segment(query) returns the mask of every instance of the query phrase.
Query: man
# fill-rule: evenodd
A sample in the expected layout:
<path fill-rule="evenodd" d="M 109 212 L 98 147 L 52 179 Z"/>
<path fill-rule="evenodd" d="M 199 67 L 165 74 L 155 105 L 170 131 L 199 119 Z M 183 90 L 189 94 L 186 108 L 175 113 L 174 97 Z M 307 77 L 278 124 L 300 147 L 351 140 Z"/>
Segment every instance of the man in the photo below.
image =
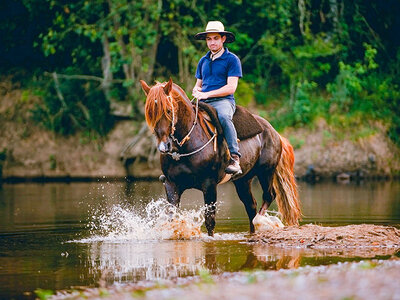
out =
<path fill-rule="evenodd" d="M 236 108 L 235 104 L 234 93 L 237 87 L 239 78 L 243 77 L 240 59 L 234 54 L 224 47 L 224 43 L 230 43 L 236 40 L 233 33 L 224 30 L 224 25 L 218 21 L 209 21 L 205 32 L 201 32 L 195 35 L 195 39 L 200 40 L 205 40 L 210 51 L 204 56 L 200 60 L 197 67 L 196 74 L 197 81 L 192 93 L 194 97 L 211 105 L 216 109 L 220 123 L 221 123 L 231 156 L 231 160 L 224 172 L 231 174 L 241 173 L 241 169 L 239 161 L 240 156 L 236 130 L 232 122 L 232 118 Z"/>

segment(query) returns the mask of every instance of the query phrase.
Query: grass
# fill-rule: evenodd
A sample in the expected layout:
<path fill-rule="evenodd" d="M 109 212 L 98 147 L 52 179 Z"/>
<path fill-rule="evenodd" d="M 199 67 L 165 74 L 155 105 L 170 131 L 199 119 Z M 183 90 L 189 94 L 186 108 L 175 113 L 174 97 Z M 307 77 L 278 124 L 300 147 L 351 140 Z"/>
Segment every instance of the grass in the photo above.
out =
<path fill-rule="evenodd" d="M 48 299 L 54 295 L 54 291 L 50 290 L 42 289 L 39 288 L 34 291 L 38 298 L 42 300 L 44 300 Z"/>

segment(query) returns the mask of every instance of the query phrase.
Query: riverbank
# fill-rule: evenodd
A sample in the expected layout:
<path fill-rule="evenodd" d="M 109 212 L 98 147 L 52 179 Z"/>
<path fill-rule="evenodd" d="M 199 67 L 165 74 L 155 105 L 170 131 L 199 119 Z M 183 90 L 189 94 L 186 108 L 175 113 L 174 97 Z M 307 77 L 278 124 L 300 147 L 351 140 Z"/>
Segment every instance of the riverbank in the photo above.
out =
<path fill-rule="evenodd" d="M 161 173 L 158 161 L 158 155 L 155 151 L 153 138 L 150 132 L 145 132 L 143 139 L 132 148 L 127 147 L 144 125 L 128 120 L 119 120 L 106 137 L 96 137 L 83 133 L 67 136 L 59 136 L 34 124 L 30 116 L 32 108 L 40 101 L 38 97 L 20 89 L 18 85 L 9 81 L 2 81 L 0 92 L 0 164 L 0 175 L 4 180 L 17 181 L 26 178 L 32 180 L 87 180 L 99 178 L 120 178 L 131 177 L 140 179 L 157 178 Z M 386 134 L 385 125 L 374 123 L 365 136 L 355 138 L 351 132 L 338 134 L 338 130 L 331 127 L 321 118 L 314 128 L 287 129 L 282 135 L 289 138 L 295 149 L 295 173 L 297 177 L 315 180 L 322 178 L 336 178 L 346 180 L 353 178 L 392 178 L 400 175 L 400 149 L 393 144 Z"/>

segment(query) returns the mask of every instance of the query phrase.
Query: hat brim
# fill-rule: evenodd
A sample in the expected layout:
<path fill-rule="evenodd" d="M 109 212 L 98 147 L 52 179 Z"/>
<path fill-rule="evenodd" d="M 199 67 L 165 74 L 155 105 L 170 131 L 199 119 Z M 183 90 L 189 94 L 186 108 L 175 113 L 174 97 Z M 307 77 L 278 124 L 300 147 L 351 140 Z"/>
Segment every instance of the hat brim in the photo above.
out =
<path fill-rule="evenodd" d="M 202 32 L 198 33 L 193 37 L 197 40 L 205 40 L 207 35 L 207 34 L 212 33 L 218 33 L 222 35 L 222 34 L 226 36 L 226 40 L 225 43 L 231 43 L 235 41 L 235 36 L 232 32 L 226 31 L 209 31 L 205 32 Z"/>

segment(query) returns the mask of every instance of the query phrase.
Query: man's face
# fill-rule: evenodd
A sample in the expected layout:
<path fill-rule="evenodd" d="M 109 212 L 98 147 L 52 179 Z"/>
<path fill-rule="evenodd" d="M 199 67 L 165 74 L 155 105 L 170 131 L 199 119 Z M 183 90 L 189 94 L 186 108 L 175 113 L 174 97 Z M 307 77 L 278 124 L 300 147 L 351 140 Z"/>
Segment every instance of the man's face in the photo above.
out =
<path fill-rule="evenodd" d="M 217 52 L 222 48 L 226 38 L 225 36 L 222 36 L 218 33 L 208 33 L 206 37 L 206 40 L 208 48 L 213 52 Z"/>

